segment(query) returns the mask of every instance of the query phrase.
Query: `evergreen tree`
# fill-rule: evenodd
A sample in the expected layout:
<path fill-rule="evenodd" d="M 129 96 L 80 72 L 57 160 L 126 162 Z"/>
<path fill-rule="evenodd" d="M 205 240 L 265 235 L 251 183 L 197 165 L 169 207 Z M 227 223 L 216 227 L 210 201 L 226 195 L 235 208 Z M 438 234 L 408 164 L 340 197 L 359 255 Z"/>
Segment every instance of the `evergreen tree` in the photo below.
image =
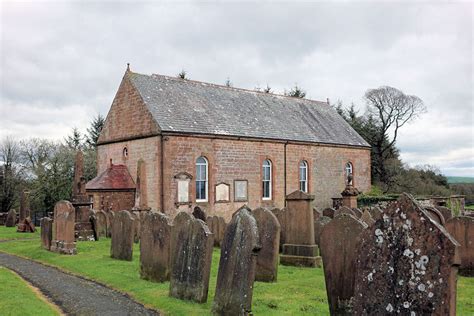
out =
<path fill-rule="evenodd" d="M 86 142 L 86 143 L 89 148 L 95 148 L 97 145 L 98 139 L 105 122 L 105 118 L 100 114 L 99 114 L 95 117 L 94 117 L 89 128 L 87 129 Z"/>
<path fill-rule="evenodd" d="M 295 85 L 293 88 L 291 88 L 289 92 L 286 92 L 285 90 L 285 95 L 292 97 L 303 98 L 305 98 L 306 94 L 307 93 L 296 84 Z"/>
<path fill-rule="evenodd" d="M 78 150 L 82 148 L 83 143 L 83 137 L 79 130 L 75 127 L 72 129 L 72 133 L 65 138 L 65 142 L 67 146 L 71 149 Z"/>
<path fill-rule="evenodd" d="M 186 77 L 187 73 L 186 72 L 183 68 L 180 73 L 178 73 L 177 77 L 181 79 L 190 79 Z"/>

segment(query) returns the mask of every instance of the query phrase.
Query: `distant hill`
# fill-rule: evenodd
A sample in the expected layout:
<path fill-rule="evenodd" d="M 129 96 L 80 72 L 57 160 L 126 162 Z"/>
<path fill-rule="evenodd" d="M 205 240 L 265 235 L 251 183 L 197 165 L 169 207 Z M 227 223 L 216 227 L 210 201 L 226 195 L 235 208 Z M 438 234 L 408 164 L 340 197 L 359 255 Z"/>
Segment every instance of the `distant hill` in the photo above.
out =
<path fill-rule="evenodd" d="M 474 183 L 474 177 L 454 177 L 448 176 L 447 179 L 448 179 L 448 183 L 452 184 L 459 183 Z"/>

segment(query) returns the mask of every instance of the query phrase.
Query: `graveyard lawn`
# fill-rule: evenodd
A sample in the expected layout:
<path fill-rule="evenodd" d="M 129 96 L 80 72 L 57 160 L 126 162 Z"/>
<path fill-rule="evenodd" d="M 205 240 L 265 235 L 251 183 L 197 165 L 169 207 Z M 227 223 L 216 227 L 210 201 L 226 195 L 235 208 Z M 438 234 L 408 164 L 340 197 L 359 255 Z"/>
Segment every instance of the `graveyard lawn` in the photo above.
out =
<path fill-rule="evenodd" d="M 214 248 L 209 289 L 208 303 L 202 304 L 194 303 L 169 297 L 169 282 L 161 283 L 154 283 L 140 279 L 139 272 L 139 247 L 135 243 L 132 262 L 110 259 L 110 239 L 102 239 L 97 242 L 79 242 L 77 246 L 78 255 L 73 256 L 61 255 L 41 249 L 39 238 L 34 240 L 18 240 L 0 243 L 0 251 L 6 252 L 39 261 L 96 281 L 123 292 L 127 293 L 136 300 L 167 315 L 209 315 L 215 290 L 219 257 L 219 249 Z M 255 282 L 252 309 L 255 315 L 283 315 L 306 314 L 329 315 L 323 272 L 322 268 L 300 268 L 280 266 L 278 272 L 278 282 L 274 283 Z M 459 277 L 457 306 L 459 315 L 474 315 L 474 278 Z M 0 240 L 2 235 L 4 228 L 0 228 Z"/>
<path fill-rule="evenodd" d="M 59 309 L 51 304 L 33 288 L 17 274 L 5 268 L 0 266 L 0 278 L 2 286 L 0 288 L 0 311 L 2 311 L 2 315 L 60 315 Z"/>
<path fill-rule="evenodd" d="M 0 226 L 0 241 L 4 240 L 21 239 L 39 238 L 40 234 L 39 228 L 37 228 L 35 232 L 31 233 L 21 233 L 17 232 L 17 227 L 10 227 Z"/>

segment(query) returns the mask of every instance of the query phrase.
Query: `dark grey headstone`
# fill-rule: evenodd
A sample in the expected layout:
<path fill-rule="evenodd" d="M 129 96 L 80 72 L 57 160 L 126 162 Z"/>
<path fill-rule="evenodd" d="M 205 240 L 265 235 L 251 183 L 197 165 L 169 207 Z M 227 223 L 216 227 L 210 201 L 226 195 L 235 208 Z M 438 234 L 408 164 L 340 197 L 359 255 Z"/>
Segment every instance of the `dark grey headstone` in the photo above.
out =
<path fill-rule="evenodd" d="M 123 260 L 132 261 L 133 252 L 134 234 L 134 220 L 131 214 L 125 210 L 121 210 L 123 211 L 116 212 L 113 218 L 112 227 L 111 253 L 111 257 L 115 259 Z"/>
<path fill-rule="evenodd" d="M 280 225 L 277 218 L 271 211 L 261 208 L 257 208 L 252 213 L 257 222 L 261 245 L 261 249 L 258 255 L 257 259 L 256 276 L 255 280 L 258 281 L 269 282 L 273 282 L 277 281 L 278 262 L 280 238 Z"/>

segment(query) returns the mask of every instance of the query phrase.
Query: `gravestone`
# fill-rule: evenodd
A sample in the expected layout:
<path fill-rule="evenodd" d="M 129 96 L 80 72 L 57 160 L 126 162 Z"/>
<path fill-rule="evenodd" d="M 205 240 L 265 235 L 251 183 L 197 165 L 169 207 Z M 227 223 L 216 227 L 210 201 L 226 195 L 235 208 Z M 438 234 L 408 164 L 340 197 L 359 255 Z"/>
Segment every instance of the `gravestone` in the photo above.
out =
<path fill-rule="evenodd" d="M 168 216 L 160 212 L 146 212 L 143 214 L 143 219 L 141 227 L 140 254 L 140 272 L 141 278 L 155 282 L 164 282 L 169 280 L 170 272 L 170 255 L 171 233 L 171 225 Z"/>
<path fill-rule="evenodd" d="M 341 207 L 335 211 L 334 216 L 334 218 L 341 214 L 349 214 L 357 218 L 356 212 L 353 211 L 353 209 L 351 209 L 345 206 L 343 206 Z"/>
<path fill-rule="evenodd" d="M 111 210 L 110 210 L 106 212 L 107 218 L 107 228 L 108 226 L 107 233 L 107 237 L 110 238 L 112 237 L 112 225 L 115 214 L 115 212 Z"/>
<path fill-rule="evenodd" d="M 10 210 L 7 215 L 6 221 L 5 222 L 5 226 L 8 227 L 15 227 L 16 223 L 17 217 L 16 211 L 14 209 L 10 209 Z"/>
<path fill-rule="evenodd" d="M 435 206 L 436 209 L 443 215 L 445 222 L 446 222 L 453 217 L 451 209 L 448 208 L 443 206 Z"/>
<path fill-rule="evenodd" d="M 334 219 L 334 215 L 336 211 L 334 208 L 326 208 L 325 210 L 324 208 L 322 215 L 328 217 L 332 219 L 333 217 Z"/>
<path fill-rule="evenodd" d="M 44 249 L 49 250 L 51 249 L 52 238 L 53 228 L 53 221 L 51 218 L 47 217 L 43 217 L 40 221 L 41 229 L 41 244 Z"/>
<path fill-rule="evenodd" d="M 251 307 L 257 257 L 260 247 L 257 223 L 248 207 L 242 206 L 232 218 L 226 229 L 224 239 L 222 244 L 215 295 L 212 310 L 214 314 L 223 315 L 246 315 L 251 313 Z"/>
<path fill-rule="evenodd" d="M 368 210 L 366 209 L 363 213 L 361 217 L 360 216 L 360 220 L 366 224 L 370 227 L 371 226 L 375 223 L 375 221 L 372 217 L 372 216 Z"/>
<path fill-rule="evenodd" d="M 376 221 L 382 218 L 383 214 L 383 212 L 380 208 L 376 206 L 377 207 L 373 207 L 369 208 L 369 211 L 373 219 Z"/>
<path fill-rule="evenodd" d="M 141 212 L 137 211 L 132 211 L 131 214 L 134 219 L 134 242 L 139 244 L 140 238 L 141 227 L 140 229 L 141 222 Z"/>
<path fill-rule="evenodd" d="M 315 245 L 316 243 L 319 247 L 320 241 L 320 237 L 322 230 L 326 224 L 327 225 L 332 219 L 329 217 L 325 216 L 321 216 L 320 218 L 314 221 L 314 225 L 315 241 Z M 322 250 L 320 248 L 320 250 L 322 254 Z"/>
<path fill-rule="evenodd" d="M 274 214 L 278 221 L 280 225 L 280 242 L 279 249 L 282 250 L 283 246 L 286 242 L 286 235 L 285 235 L 287 228 L 287 223 L 288 213 L 286 208 L 281 209 L 275 208 L 270 211 Z"/>
<path fill-rule="evenodd" d="M 325 280 L 328 299 L 331 315 L 345 315 L 350 314 L 351 308 L 351 301 L 354 295 L 355 266 L 357 254 L 357 245 L 359 241 L 359 237 L 362 231 L 368 227 L 351 214 L 343 213 L 334 218 L 331 222 L 324 226 L 320 239 L 320 247 L 322 254 Z"/>
<path fill-rule="evenodd" d="M 313 218 L 316 222 L 317 219 L 322 216 L 322 214 L 317 208 L 313 208 Z"/>
<path fill-rule="evenodd" d="M 213 247 L 213 236 L 204 221 L 196 218 L 185 212 L 180 212 L 174 219 L 171 231 L 171 266 L 170 289 L 170 296 L 181 299 L 194 301 L 199 303 L 203 303 L 207 301 Z"/>
<path fill-rule="evenodd" d="M 402 194 L 398 200 L 389 204 L 385 210 L 382 219 L 377 220 L 375 224 L 362 232 L 357 253 L 355 288 L 353 311 L 353 315 L 381 315 L 393 313 L 399 313 L 409 315 L 455 315 L 456 303 L 456 276 L 459 259 L 456 248 L 458 244 L 445 229 L 436 222 L 431 220 L 425 210 L 408 194 Z"/>
<path fill-rule="evenodd" d="M 213 234 L 214 240 L 214 246 L 216 247 L 220 247 L 223 239 L 226 226 L 225 220 L 221 217 L 217 216 L 211 216 L 213 217 L 208 217 L 206 222 L 207 222 L 208 227 Z"/>
<path fill-rule="evenodd" d="M 55 204 L 54 211 L 54 220 L 53 224 L 54 228 L 53 233 L 53 239 L 51 245 L 50 250 L 62 254 L 74 255 L 77 253 L 75 239 L 74 231 L 75 227 L 75 210 L 72 204 L 68 201 L 60 201 Z"/>
<path fill-rule="evenodd" d="M 443 226 L 445 226 L 445 220 L 441 212 L 435 208 L 430 206 L 426 207 L 425 208 L 426 213 L 427 211 L 428 216 L 439 224 Z"/>
<path fill-rule="evenodd" d="M 75 209 L 76 218 L 75 221 L 75 238 L 80 241 L 94 241 L 95 239 L 94 231 L 92 227 L 92 223 L 90 219 L 90 214 L 92 203 L 86 193 L 86 180 L 84 176 L 84 157 L 82 151 L 78 150 L 76 154 L 74 166 L 74 176 L 72 190 L 71 202 Z"/>
<path fill-rule="evenodd" d="M 20 198 L 20 208 L 19 219 L 18 223 L 17 232 L 33 232 L 36 230 L 31 220 L 31 215 L 29 199 L 29 192 L 25 190 L 24 189 L 21 193 Z"/>
<path fill-rule="evenodd" d="M 313 212 L 311 206 L 314 196 L 310 195 L 298 190 L 292 193 L 286 197 L 287 207 L 285 234 L 285 241 L 280 258 L 280 263 L 284 265 L 316 267 L 321 265 L 321 257 L 318 256 L 318 247 L 315 243 Z"/>
<path fill-rule="evenodd" d="M 123 210 L 116 213 L 113 218 L 112 227 L 111 253 L 111 257 L 115 259 L 123 260 L 132 261 L 133 252 L 134 234 L 134 219 L 129 211 Z"/>
<path fill-rule="evenodd" d="M 202 221 L 206 222 L 206 214 L 199 206 L 195 206 L 192 215 L 197 219 L 201 219 Z"/>
<path fill-rule="evenodd" d="M 105 212 L 101 210 L 96 212 L 95 213 L 95 219 L 96 217 L 95 226 L 95 230 L 98 237 L 103 237 L 103 238 L 107 237 L 107 216 Z"/>
<path fill-rule="evenodd" d="M 450 219 L 446 222 L 446 228 L 451 235 L 460 245 L 459 250 L 460 262 L 459 273 L 464 276 L 474 277 L 474 218 L 466 216 L 462 216 L 458 217 L 454 217 Z"/>
<path fill-rule="evenodd" d="M 358 219 L 359 218 L 362 216 L 363 212 L 358 208 L 353 208 L 352 210 Z"/>
<path fill-rule="evenodd" d="M 280 225 L 277 218 L 271 211 L 260 208 L 256 208 L 252 213 L 257 223 L 261 246 L 257 259 L 256 274 L 255 281 L 269 282 L 273 282 L 277 281 L 278 262 L 280 231 Z"/>

